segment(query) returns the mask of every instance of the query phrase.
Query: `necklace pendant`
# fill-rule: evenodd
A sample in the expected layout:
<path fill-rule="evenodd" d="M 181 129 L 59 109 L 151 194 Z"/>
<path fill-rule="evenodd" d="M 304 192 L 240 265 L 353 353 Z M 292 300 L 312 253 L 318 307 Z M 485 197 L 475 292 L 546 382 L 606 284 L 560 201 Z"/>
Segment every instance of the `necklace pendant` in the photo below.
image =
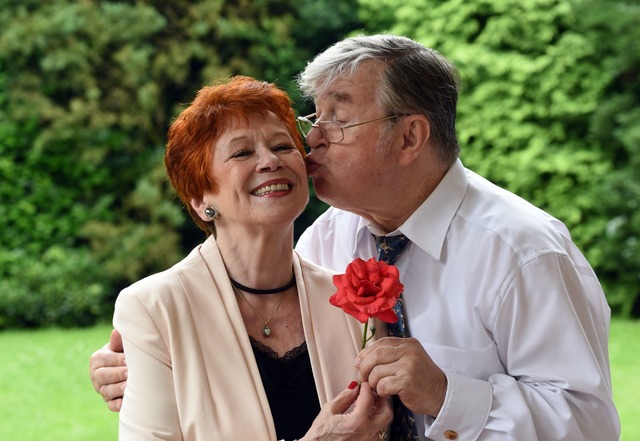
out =
<path fill-rule="evenodd" d="M 263 336 L 265 337 L 269 337 L 271 334 L 271 330 L 267 324 L 265 324 L 263 329 L 262 332 Z"/>

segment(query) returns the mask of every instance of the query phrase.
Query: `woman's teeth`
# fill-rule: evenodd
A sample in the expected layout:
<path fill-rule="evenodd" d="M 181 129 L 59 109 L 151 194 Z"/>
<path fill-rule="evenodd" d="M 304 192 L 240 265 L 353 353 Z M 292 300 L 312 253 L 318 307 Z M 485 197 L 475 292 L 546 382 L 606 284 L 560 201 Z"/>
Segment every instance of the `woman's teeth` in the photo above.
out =
<path fill-rule="evenodd" d="M 253 195 L 260 196 L 273 192 L 282 191 L 288 191 L 289 189 L 289 185 L 287 184 L 272 184 L 258 189 L 252 193 Z"/>

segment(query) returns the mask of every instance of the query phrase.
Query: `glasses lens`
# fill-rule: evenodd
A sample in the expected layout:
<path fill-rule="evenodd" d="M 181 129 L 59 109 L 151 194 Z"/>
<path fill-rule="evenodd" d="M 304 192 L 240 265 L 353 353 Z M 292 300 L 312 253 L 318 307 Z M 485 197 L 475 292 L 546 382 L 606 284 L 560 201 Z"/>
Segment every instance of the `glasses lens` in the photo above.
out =
<path fill-rule="evenodd" d="M 307 137 L 312 128 L 313 124 L 312 122 L 307 119 L 303 117 L 298 117 L 297 122 L 298 128 L 303 137 Z"/>
<path fill-rule="evenodd" d="M 315 123 L 304 117 L 297 117 L 297 125 L 300 132 L 305 139 L 313 128 L 319 129 L 320 135 L 329 142 L 336 143 L 341 142 L 344 137 L 344 133 L 342 127 L 337 123 L 325 121 L 316 121 Z"/>
<path fill-rule="evenodd" d="M 321 134 L 328 142 L 333 143 L 339 143 L 344 139 L 344 135 L 343 130 L 338 123 L 330 122 L 323 122 L 321 128 Z"/>

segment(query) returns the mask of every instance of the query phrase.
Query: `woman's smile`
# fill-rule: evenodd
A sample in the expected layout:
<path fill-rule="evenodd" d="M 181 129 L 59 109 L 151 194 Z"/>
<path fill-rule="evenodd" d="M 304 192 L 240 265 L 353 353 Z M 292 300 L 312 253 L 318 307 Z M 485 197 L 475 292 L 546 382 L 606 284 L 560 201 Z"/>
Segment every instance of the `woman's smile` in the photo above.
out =
<path fill-rule="evenodd" d="M 282 179 L 280 180 L 272 180 L 260 185 L 260 186 L 251 192 L 252 195 L 261 197 L 278 196 L 283 195 L 283 193 L 289 193 L 293 185 L 290 181 Z"/>

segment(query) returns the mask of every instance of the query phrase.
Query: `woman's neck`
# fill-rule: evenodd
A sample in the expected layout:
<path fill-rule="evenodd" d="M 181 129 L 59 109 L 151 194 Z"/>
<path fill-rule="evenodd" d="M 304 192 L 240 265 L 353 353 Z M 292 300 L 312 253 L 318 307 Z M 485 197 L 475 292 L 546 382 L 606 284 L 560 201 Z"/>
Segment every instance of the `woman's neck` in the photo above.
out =
<path fill-rule="evenodd" d="M 291 280 L 292 270 L 293 228 L 282 231 L 272 232 L 253 231 L 249 232 L 232 231 L 232 232 L 218 231 L 217 243 L 224 261 L 229 277 L 239 283 L 248 287 L 256 289 L 270 289 L 287 284 Z"/>

